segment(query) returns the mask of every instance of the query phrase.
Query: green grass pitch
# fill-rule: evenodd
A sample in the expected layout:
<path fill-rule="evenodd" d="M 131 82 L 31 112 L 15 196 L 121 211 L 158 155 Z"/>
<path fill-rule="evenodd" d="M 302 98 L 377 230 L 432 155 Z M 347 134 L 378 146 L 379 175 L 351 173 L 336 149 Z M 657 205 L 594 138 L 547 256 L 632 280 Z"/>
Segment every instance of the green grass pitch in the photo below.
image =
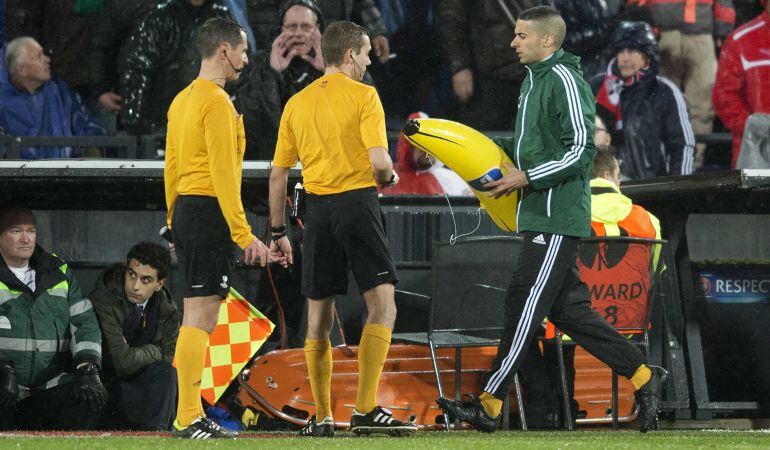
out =
<path fill-rule="evenodd" d="M 470 449 L 474 450 L 523 448 L 528 449 L 587 449 L 706 448 L 717 449 L 770 448 L 770 431 L 665 431 L 642 434 L 636 431 L 626 430 L 615 432 L 607 430 L 560 432 L 500 432 L 490 435 L 470 431 L 446 432 L 419 432 L 409 437 L 355 437 L 348 433 L 339 433 L 332 439 L 310 438 L 300 438 L 290 434 L 272 434 L 246 435 L 242 438 L 230 441 L 217 440 L 197 441 L 185 441 L 159 436 L 118 436 L 107 433 L 88 436 L 49 435 L 35 436 L 0 434 L 0 449 L 45 449 L 57 450 L 80 449 L 96 450 L 149 449 L 263 449 L 359 449 L 386 450 L 409 449 L 425 450 Z"/>

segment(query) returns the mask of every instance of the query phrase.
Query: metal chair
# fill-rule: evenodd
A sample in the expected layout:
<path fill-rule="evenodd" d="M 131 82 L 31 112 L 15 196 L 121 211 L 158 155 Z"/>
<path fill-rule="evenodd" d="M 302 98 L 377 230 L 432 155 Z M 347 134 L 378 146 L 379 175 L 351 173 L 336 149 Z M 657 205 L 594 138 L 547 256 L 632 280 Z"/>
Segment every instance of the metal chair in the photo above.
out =
<path fill-rule="evenodd" d="M 455 399 L 460 397 L 462 349 L 468 347 L 498 346 L 502 334 L 505 305 L 505 296 L 512 270 L 518 259 L 521 238 L 512 236 L 494 236 L 473 238 L 457 241 L 453 244 L 434 242 L 433 247 L 431 296 L 426 296 L 398 290 L 399 295 L 418 298 L 428 303 L 428 323 L 426 332 L 393 334 L 394 341 L 429 347 L 439 396 L 444 396 L 436 354 L 437 348 L 455 348 Z M 508 396 L 504 401 L 503 428 L 508 429 Z M 516 374 L 514 381 L 517 400 L 522 405 L 520 385 Z M 520 407 L 522 429 L 526 429 L 526 422 L 523 412 Z M 448 417 L 444 415 L 445 429 L 449 429 Z"/>
<path fill-rule="evenodd" d="M 622 334 L 628 337 L 633 344 L 639 346 L 649 357 L 649 342 L 648 331 L 650 324 L 650 315 L 655 298 L 658 294 L 654 287 L 665 265 L 659 261 L 662 246 L 668 241 L 622 236 L 607 236 L 581 239 L 578 255 L 578 265 L 581 279 L 587 286 L 593 308 Z M 573 429 L 563 351 L 563 345 L 577 345 L 548 321 L 544 341 L 554 342 L 556 346 L 561 385 L 565 424 L 569 430 Z M 618 409 L 618 374 L 613 370 L 611 409 L 613 430 L 619 428 Z"/>

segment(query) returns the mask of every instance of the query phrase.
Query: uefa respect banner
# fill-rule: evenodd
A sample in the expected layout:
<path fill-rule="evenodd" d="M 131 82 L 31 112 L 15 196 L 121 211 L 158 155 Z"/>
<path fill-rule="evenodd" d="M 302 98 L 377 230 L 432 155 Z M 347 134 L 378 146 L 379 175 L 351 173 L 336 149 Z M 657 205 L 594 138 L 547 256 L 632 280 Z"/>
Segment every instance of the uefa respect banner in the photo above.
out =
<path fill-rule="evenodd" d="M 715 266 L 702 269 L 697 272 L 698 280 L 698 287 L 702 296 L 708 303 L 723 304 L 751 304 L 770 303 L 770 265 L 748 265 L 744 266 Z"/>

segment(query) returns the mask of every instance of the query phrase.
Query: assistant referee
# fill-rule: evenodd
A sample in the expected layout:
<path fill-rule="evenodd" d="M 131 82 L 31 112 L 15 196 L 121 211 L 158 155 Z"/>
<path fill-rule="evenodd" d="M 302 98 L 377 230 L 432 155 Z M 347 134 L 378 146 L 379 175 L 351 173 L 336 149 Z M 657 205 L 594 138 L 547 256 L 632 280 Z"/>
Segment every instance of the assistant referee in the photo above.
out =
<path fill-rule="evenodd" d="M 308 329 L 304 350 L 317 413 L 299 434 L 307 436 L 331 436 L 334 432 L 330 395 L 332 357 L 329 337 L 334 315 L 334 296 L 347 294 L 349 267 L 367 306 L 368 318 L 362 334 L 358 353 L 359 375 L 356 405 L 350 421 L 354 433 L 414 431 L 414 424 L 393 419 L 391 412 L 376 405 L 377 386 L 389 347 L 396 314 L 394 291 L 397 275 L 386 238 L 375 186 L 392 186 L 398 182 L 387 148 L 384 112 L 376 89 L 360 82 L 369 63 L 370 40 L 365 29 L 351 22 L 340 21 L 328 26 L 321 43 L 326 69 L 324 75 L 289 100 L 282 115 L 270 183 L 270 214 L 273 236 L 271 251 L 279 249 L 291 260 L 291 247 L 285 232 L 285 207 L 288 171 L 299 159 L 307 195 L 302 267 L 302 292 L 308 299 Z"/>
<path fill-rule="evenodd" d="M 179 398 L 176 418 L 172 432 L 179 437 L 197 439 L 234 436 L 205 417 L 200 400 L 200 385 L 209 335 L 215 328 L 222 300 L 227 296 L 235 254 L 234 243 L 244 250 L 244 262 L 251 265 L 259 263 L 264 267 L 269 257 L 267 247 L 254 236 L 247 222 L 241 199 L 242 164 L 245 147 L 245 136 L 242 117 L 237 113 L 224 88 L 226 82 L 237 79 L 240 71 L 247 62 L 247 37 L 239 24 L 223 18 L 207 20 L 200 28 L 196 43 L 202 59 L 199 76 L 176 96 L 169 109 L 164 173 L 166 201 L 168 208 L 167 226 L 171 229 L 184 280 L 184 304 L 183 319 L 177 343 L 175 360 L 178 376 Z"/>

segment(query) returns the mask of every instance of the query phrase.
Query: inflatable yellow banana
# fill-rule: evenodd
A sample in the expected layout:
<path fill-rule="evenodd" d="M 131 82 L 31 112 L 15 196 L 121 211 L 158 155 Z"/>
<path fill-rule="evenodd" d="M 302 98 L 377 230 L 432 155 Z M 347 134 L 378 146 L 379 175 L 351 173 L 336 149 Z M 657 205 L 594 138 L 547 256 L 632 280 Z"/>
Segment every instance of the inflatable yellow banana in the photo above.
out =
<path fill-rule="evenodd" d="M 439 159 L 468 183 L 472 190 L 497 226 L 505 231 L 516 231 L 516 216 L 517 192 L 497 199 L 487 197 L 486 193 L 492 188 L 485 188 L 486 183 L 499 179 L 508 172 L 502 163 L 512 163 L 510 159 L 494 142 L 478 131 L 460 123 L 441 119 L 426 118 L 408 120 L 402 129 L 402 133 L 412 145 L 425 151 Z"/>

